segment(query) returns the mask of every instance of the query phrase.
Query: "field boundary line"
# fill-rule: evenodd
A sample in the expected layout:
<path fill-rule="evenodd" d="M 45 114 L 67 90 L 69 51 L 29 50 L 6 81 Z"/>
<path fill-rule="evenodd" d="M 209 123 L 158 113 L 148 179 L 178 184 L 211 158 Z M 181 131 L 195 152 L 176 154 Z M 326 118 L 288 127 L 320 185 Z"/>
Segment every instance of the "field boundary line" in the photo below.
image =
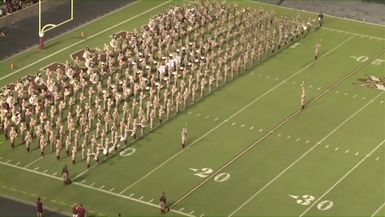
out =
<path fill-rule="evenodd" d="M 78 45 L 82 43 L 87 40 L 91 39 L 119 26 L 130 21 L 139 17 L 149 12 L 165 5 L 171 2 L 171 0 L 168 0 L 145 11 L 141 13 L 122 21 L 99 32 L 86 38 L 76 42 L 70 45 L 50 54 L 27 65 L 15 71 L 11 72 L 4 76 L 0 77 L 0 81 L 13 75 L 32 66 L 45 60 L 61 52 Z"/>
<path fill-rule="evenodd" d="M 142 201 L 138 199 L 128 197 L 128 196 L 121 195 L 117 193 L 111 192 L 107 190 L 103 190 L 95 187 L 90 186 L 77 182 L 73 182 L 71 183 L 82 187 L 101 192 L 112 195 L 118 197 L 126 199 L 156 208 L 159 208 L 159 205 L 154 204 L 146 201 Z M 0 161 L 0 165 L 1 164 L 5 166 L 11 167 L 33 173 L 43 176 L 51 178 L 56 180 L 63 181 L 62 178 L 48 174 L 22 167 Z M 170 209 L 171 212 L 182 215 L 190 217 L 194 217 L 196 216 L 192 215 L 176 210 Z"/>
<path fill-rule="evenodd" d="M 308 207 L 307 208 L 299 217 L 301 217 L 303 216 L 315 205 L 324 197 L 331 191 L 342 181 L 362 163 L 374 153 L 372 152 L 374 152 L 385 143 L 385 139 L 373 149 L 363 158 L 354 166 L 344 175 L 333 185 L 316 200 Z"/>
<path fill-rule="evenodd" d="M 231 213 L 227 216 L 232 216 L 258 195 L 265 189 L 281 176 L 288 170 L 313 150 L 326 139 L 331 135 L 335 133 L 336 131 L 350 120 L 369 105 L 375 101 L 378 97 L 382 96 L 385 92 L 381 92 L 381 93 L 377 95 L 373 98 L 367 103 L 354 113 L 346 119 L 334 129 L 325 136 L 298 158 L 271 180 L 261 188 L 254 194 L 237 208 Z M 329 93 L 331 89 L 332 89 L 356 72 L 360 70 L 372 61 L 367 61 L 358 67 L 338 82 L 329 88 L 317 97 L 307 103 L 311 103 L 317 100 L 327 93 Z M 385 51 L 385 48 L 378 53 L 369 59 L 371 60 L 378 57 L 380 55 Z"/>
<path fill-rule="evenodd" d="M 248 0 L 246 1 L 252 2 L 258 4 L 266 5 L 279 8 L 287 9 L 296 11 L 301 12 L 303 12 L 311 14 L 318 15 L 319 13 L 314 12 L 306 10 L 304 10 L 283 6 L 272 4 L 262 2 L 258 1 Z M 341 17 L 336 16 L 327 14 L 323 14 L 330 17 L 347 21 L 355 22 L 365 24 L 372 25 L 380 27 L 385 27 L 385 25 L 369 22 L 368 22 L 357 20 Z"/>
<path fill-rule="evenodd" d="M 88 21 L 68 31 L 66 31 L 55 36 L 45 41 L 45 43 L 47 43 L 52 40 L 56 39 L 63 36 L 63 35 L 79 29 L 84 27 L 108 16 L 116 12 L 118 12 L 125 9 L 130 6 L 134 5 L 137 3 L 141 2 L 143 0 L 134 0 L 134 1 L 122 7 L 112 11 L 108 12 L 107 13 L 88 22 Z M 1 60 L 0 59 L 0 63 L 4 62 L 11 58 L 15 57 L 34 48 L 38 47 L 38 45 L 32 45 L 32 46 L 26 49 L 16 53 Z"/>
<path fill-rule="evenodd" d="M 314 60 L 308 64 L 273 87 L 261 95 L 260 95 L 252 101 L 244 106 L 236 112 L 231 115 L 225 119 L 217 125 L 208 131 L 183 149 L 171 156 L 170 158 L 163 162 L 145 175 L 130 185 L 120 192 L 120 194 L 122 194 L 130 188 L 138 183 L 153 173 L 167 163 L 173 159 L 178 156 L 193 145 L 198 142 L 224 124 L 250 106 L 274 90 L 287 82 L 287 81 L 296 76 L 303 71 L 308 68 L 316 62 Z M 324 57 L 352 39 L 355 36 L 351 36 L 324 54 L 320 56 L 319 60 L 320 59 Z"/>
<path fill-rule="evenodd" d="M 189 191 L 186 193 L 170 206 L 171 207 L 172 207 L 179 203 L 200 187 L 206 183 L 210 180 L 220 172 L 238 159 L 262 141 L 273 133 L 278 129 L 289 121 L 295 116 L 299 113 L 301 112 L 301 110 L 297 110 L 297 111 L 293 113 L 277 125 L 275 126 L 269 131 L 265 134 L 259 139 L 255 142 L 243 150 L 217 170 L 197 185 Z M 329 92 L 356 72 L 358 71 L 369 63 L 370 62 L 365 62 L 344 77 L 333 84 L 327 89 L 325 91 L 315 98 L 309 101 L 307 104 L 309 104 L 316 101 Z M 374 56 L 370 58 L 372 59 L 375 58 L 380 55 L 385 51 L 385 48 L 378 53 Z M 371 100 L 370 103 L 371 103 L 375 100 Z M 318 141 L 317 145 L 321 143 L 319 142 Z M 382 92 L 379 96 L 383 94 Z M 337 126 L 339 127 L 335 129 L 337 129 L 341 126 Z M 327 137 L 331 135 L 331 134 L 327 136 Z M 233 213 L 229 215 L 231 216 Z"/>
<path fill-rule="evenodd" d="M 377 37 L 369 35 L 358 33 L 347 31 L 337 29 L 328 27 L 321 27 L 321 29 L 324 29 L 328 31 L 336 32 L 340 32 L 354 35 L 359 36 L 367 37 L 370 38 L 374 38 L 380 40 L 385 40 L 385 38 Z"/>
<path fill-rule="evenodd" d="M 379 208 L 375 210 L 375 212 L 370 216 L 373 217 L 378 214 L 378 213 L 385 205 L 385 201 Z"/>

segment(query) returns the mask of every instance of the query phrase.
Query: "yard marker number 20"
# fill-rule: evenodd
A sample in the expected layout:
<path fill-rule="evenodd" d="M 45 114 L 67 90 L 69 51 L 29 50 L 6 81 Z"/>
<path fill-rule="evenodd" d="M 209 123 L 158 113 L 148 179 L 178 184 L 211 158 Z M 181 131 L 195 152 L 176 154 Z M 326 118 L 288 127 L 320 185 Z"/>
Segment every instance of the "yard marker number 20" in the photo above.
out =
<path fill-rule="evenodd" d="M 199 169 L 191 168 L 189 169 L 195 172 L 194 175 L 200 177 L 200 178 L 204 178 L 208 177 L 212 172 L 213 174 L 213 170 L 209 168 L 203 168 Z M 214 181 L 219 182 L 223 182 L 227 181 L 230 177 L 231 175 L 229 173 L 223 172 L 224 173 L 220 173 L 215 176 L 214 177 Z"/>
<path fill-rule="evenodd" d="M 311 195 L 301 195 L 303 196 L 288 195 L 291 197 L 295 199 L 296 199 L 296 203 L 300 205 L 306 206 L 311 205 L 311 204 L 315 199 L 315 197 Z M 329 200 L 322 200 L 324 201 L 320 201 L 317 205 L 317 209 L 324 211 L 328 210 L 332 208 L 334 204 L 333 201 Z"/>

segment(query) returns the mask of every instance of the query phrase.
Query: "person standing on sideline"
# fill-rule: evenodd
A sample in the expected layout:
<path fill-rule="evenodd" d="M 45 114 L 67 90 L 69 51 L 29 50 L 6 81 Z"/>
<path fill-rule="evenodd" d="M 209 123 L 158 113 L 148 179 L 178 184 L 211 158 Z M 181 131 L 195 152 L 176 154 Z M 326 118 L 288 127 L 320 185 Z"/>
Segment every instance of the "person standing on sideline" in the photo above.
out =
<path fill-rule="evenodd" d="M 167 206 L 167 200 L 165 196 L 165 192 L 162 192 L 162 194 L 160 198 L 160 209 L 161 213 L 165 213 L 169 211 L 169 208 Z"/>
<path fill-rule="evenodd" d="M 78 217 L 78 205 L 75 203 L 72 208 L 72 217 Z"/>
<path fill-rule="evenodd" d="M 78 213 L 77 217 L 86 217 L 86 210 L 81 203 L 78 208 Z"/>
<path fill-rule="evenodd" d="M 66 164 L 62 170 L 63 180 L 64 185 L 67 185 L 71 183 L 71 181 L 69 177 L 69 171 L 67 166 Z"/>
<path fill-rule="evenodd" d="M 319 13 L 318 18 L 319 28 L 322 27 L 323 21 L 324 16 L 322 12 L 320 12 L 320 15 Z"/>
<path fill-rule="evenodd" d="M 182 149 L 184 149 L 186 144 L 187 134 L 187 122 L 185 126 L 182 130 L 181 133 L 181 137 Z"/>
<path fill-rule="evenodd" d="M 305 99 L 305 95 L 304 80 L 301 85 L 302 90 L 301 99 L 301 110 L 304 110 L 305 108 L 305 102 L 304 104 Z"/>
<path fill-rule="evenodd" d="M 315 60 L 319 59 L 318 58 L 321 46 L 321 43 L 322 39 L 320 39 L 319 43 L 318 41 L 315 47 Z"/>
<path fill-rule="evenodd" d="M 42 217 L 43 211 L 43 204 L 40 197 L 38 197 L 37 200 L 36 204 L 37 210 L 37 217 Z"/>

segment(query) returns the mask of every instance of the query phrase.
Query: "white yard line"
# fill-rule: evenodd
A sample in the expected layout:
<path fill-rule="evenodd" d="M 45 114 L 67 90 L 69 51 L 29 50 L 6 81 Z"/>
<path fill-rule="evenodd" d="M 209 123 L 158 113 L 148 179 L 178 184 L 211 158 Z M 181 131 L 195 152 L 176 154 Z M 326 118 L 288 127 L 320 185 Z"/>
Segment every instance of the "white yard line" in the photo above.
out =
<path fill-rule="evenodd" d="M 121 195 L 133 186 L 137 184 L 150 175 L 181 154 L 190 147 L 204 138 L 223 125 L 231 119 L 252 105 L 274 90 L 286 83 L 286 82 L 314 64 L 314 59 L 313 61 L 299 70 L 264 93 L 259 96 L 249 103 L 244 106 L 236 112 L 231 115 L 225 119 L 217 125 L 187 146 L 183 149 L 176 153 L 168 159 L 153 169 L 133 183 L 120 192 Z M 320 59 L 326 56 L 349 41 L 355 36 L 352 36 L 340 43 L 332 49 L 320 56 Z"/>
<path fill-rule="evenodd" d="M 45 41 L 46 44 L 52 40 L 56 39 L 60 37 L 65 34 L 72 32 L 76 30 L 84 27 L 108 16 L 115 13 L 125 9 L 128 7 L 133 5 L 139 2 L 141 2 L 141 0 L 137 0 L 137 1 L 132 2 L 123 7 L 116 10 L 113 10 L 105 14 L 90 21 L 80 25 L 68 31 L 61 33 L 56 36 Z M 1 63 L 22 53 L 34 48 L 38 47 L 38 45 L 36 45 L 29 47 L 29 48 L 17 53 L 6 58 L 0 61 L 0 63 Z"/>
<path fill-rule="evenodd" d="M 372 217 L 376 216 L 379 212 L 385 205 L 385 202 L 377 209 L 376 210 L 371 216 Z"/>
<path fill-rule="evenodd" d="M 331 191 L 342 181 L 350 174 L 360 165 L 369 157 L 381 146 L 385 143 L 385 139 L 373 149 L 371 151 L 369 154 L 365 155 L 365 157 L 363 158 L 354 166 L 344 175 L 333 185 L 316 200 L 309 206 L 307 208 L 300 216 L 301 217 L 305 215 L 308 211 L 322 199 Z"/>
<path fill-rule="evenodd" d="M 33 164 L 43 159 L 43 157 L 41 157 L 31 162 L 24 167 L 27 168 Z"/>
<path fill-rule="evenodd" d="M 313 150 L 317 147 L 325 140 L 330 136 L 333 134 L 355 116 L 378 98 L 384 94 L 384 92 L 382 92 L 375 97 L 355 112 L 346 119 L 319 141 L 298 158 L 271 180 L 261 188 L 254 194 L 238 207 L 231 213 L 230 212 L 229 216 L 232 216 L 247 204 L 257 196 L 265 189 L 269 186 L 280 177 L 307 155 Z"/>
<path fill-rule="evenodd" d="M 9 73 L 6 75 L 2 77 L 0 77 L 0 81 L 13 75 L 32 66 L 45 60 L 55 55 L 75 46 L 89 40 L 102 34 L 125 23 L 130 21 L 145 14 L 162 6 L 171 2 L 171 0 L 167 0 L 169 1 L 164 2 L 141 13 L 127 19 L 108 28 L 104 29 L 104 30 L 97 33 L 79 41 L 61 49 L 57 51 L 38 60 L 19 69 Z"/>
<path fill-rule="evenodd" d="M 159 205 L 143 201 L 116 193 L 90 186 L 77 182 L 72 182 L 72 184 L 80 186 L 86 188 L 96 191 L 104 193 L 118 197 L 126 199 L 143 204 L 149 206 L 157 208 L 159 208 Z M 40 172 L 29 169 L 4 162 L 0 162 L 0 164 L 22 170 L 32 173 L 51 178 L 56 180 L 63 181 L 62 178 L 61 178 Z M 191 214 L 181 212 L 176 210 L 170 209 L 171 212 L 181 215 L 191 217 L 196 217 L 193 215 L 189 215 Z"/>
<path fill-rule="evenodd" d="M 304 12 L 316 15 L 320 14 L 315 12 L 310 11 L 297 9 L 283 6 L 266 3 L 265 3 L 258 1 L 247 0 L 247 1 L 256 3 L 260 4 L 274 7 L 287 9 L 296 11 L 300 12 Z M 381 27 L 385 27 L 385 25 L 378 24 L 369 22 L 362 21 L 346 18 L 336 16 L 325 14 L 324 15 L 338 19 L 350 21 L 360 23 L 377 26 Z"/>

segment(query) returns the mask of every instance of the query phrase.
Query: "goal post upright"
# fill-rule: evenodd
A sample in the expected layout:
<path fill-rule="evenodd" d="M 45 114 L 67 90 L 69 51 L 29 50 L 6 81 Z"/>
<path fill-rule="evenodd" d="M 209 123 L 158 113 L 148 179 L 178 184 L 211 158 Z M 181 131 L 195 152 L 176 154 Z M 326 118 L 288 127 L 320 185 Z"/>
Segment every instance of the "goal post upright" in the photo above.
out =
<path fill-rule="evenodd" d="M 39 47 L 40 49 L 44 49 L 44 34 L 49 31 L 53 29 L 73 20 L 74 18 L 74 0 L 70 0 L 71 4 L 70 18 L 60 23 L 56 24 L 47 24 L 43 26 L 42 25 L 42 1 L 45 1 L 43 0 L 39 0 L 38 4 L 39 4 L 38 8 L 39 12 L 39 28 L 38 32 L 39 38 Z"/>

